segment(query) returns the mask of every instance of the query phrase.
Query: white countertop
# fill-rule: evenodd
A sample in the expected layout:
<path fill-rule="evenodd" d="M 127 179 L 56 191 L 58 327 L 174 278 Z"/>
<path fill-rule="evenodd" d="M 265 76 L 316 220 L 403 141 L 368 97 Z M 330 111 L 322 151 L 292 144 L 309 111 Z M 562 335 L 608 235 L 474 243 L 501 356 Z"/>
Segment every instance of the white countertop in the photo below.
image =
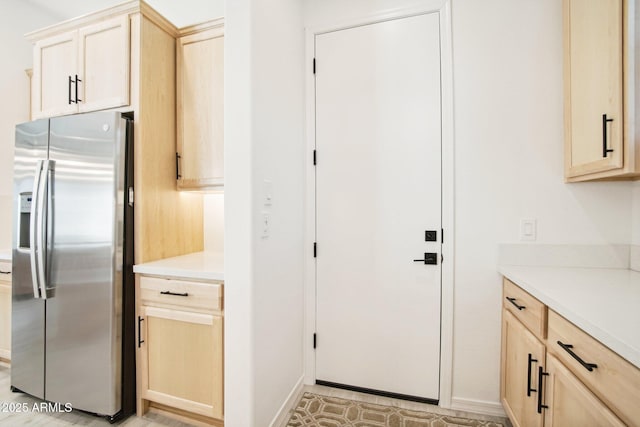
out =
<path fill-rule="evenodd" d="M 134 273 L 185 278 L 209 280 L 224 280 L 224 259 L 223 254 L 210 252 L 198 252 L 190 254 L 141 264 L 134 265 L 133 269 Z"/>
<path fill-rule="evenodd" d="M 1 250 L 0 253 L 0 261 L 11 261 L 12 257 L 12 255 L 11 250 Z"/>
<path fill-rule="evenodd" d="M 640 369 L 640 272 L 624 269 L 542 267 L 520 266 L 501 266 L 498 271 L 555 311 Z"/>

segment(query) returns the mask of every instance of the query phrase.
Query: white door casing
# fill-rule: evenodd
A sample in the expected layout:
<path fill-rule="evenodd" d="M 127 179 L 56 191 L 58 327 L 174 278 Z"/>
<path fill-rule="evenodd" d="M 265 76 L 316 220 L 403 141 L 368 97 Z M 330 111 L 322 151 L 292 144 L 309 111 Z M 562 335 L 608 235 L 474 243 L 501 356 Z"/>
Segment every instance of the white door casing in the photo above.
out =
<path fill-rule="evenodd" d="M 315 56 L 317 61 L 315 109 L 315 139 L 317 152 L 316 185 L 316 228 L 318 249 L 316 261 L 316 379 L 329 382 L 434 400 L 439 399 L 441 266 L 442 186 L 441 172 L 442 150 L 440 19 L 439 13 L 429 13 L 315 35 Z M 436 253 L 437 266 L 412 261 L 423 257 L 425 252 Z M 437 242 L 425 242 L 425 230 L 437 230 Z"/>

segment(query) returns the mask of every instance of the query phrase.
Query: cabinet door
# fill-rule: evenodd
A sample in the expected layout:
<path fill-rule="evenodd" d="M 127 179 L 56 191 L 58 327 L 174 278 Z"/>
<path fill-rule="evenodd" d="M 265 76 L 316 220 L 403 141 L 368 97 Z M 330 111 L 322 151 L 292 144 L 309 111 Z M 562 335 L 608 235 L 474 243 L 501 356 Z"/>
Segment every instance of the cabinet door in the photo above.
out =
<path fill-rule="evenodd" d="M 180 159 L 180 166 L 178 188 L 219 188 L 223 185 L 224 171 L 224 39 L 223 27 L 219 27 L 181 38 L 177 41 L 177 50 L 178 148 Z"/>
<path fill-rule="evenodd" d="M 503 308 L 502 335 L 501 375 L 501 398 L 504 408 L 515 427 L 541 427 L 543 422 L 543 416 L 537 412 L 538 374 L 538 368 L 544 365 L 545 355 L 545 346 L 530 332 L 508 311 Z"/>
<path fill-rule="evenodd" d="M 0 282 L 0 358 L 8 360 L 10 359 L 11 341 L 11 306 L 12 298 L 11 285 L 4 282 Z"/>
<path fill-rule="evenodd" d="M 565 62 L 564 66 L 565 108 L 565 174 L 567 178 L 598 172 L 622 168 L 623 164 L 623 115 L 622 0 L 564 0 L 564 48 Z"/>
<path fill-rule="evenodd" d="M 545 395 L 546 407 L 545 420 L 545 427 L 564 427 L 569 426 L 592 427 L 621 427 L 625 425 L 594 395 L 557 359 L 549 353 L 547 359 L 548 376 L 546 380 Z"/>
<path fill-rule="evenodd" d="M 141 338 L 143 342 L 140 347 L 142 362 L 141 388 L 142 398 L 191 412 L 219 419 L 223 417 L 222 317 L 208 314 L 197 313 L 146 306 L 142 306 L 140 312 L 142 320 Z"/>
<path fill-rule="evenodd" d="M 78 85 L 78 107 L 80 112 L 92 111 L 122 106 L 129 104 L 130 41 L 130 27 L 128 15 L 119 17 L 81 28 L 78 32 L 79 54 L 79 67 L 78 74 L 81 81 Z"/>
<path fill-rule="evenodd" d="M 74 79 L 77 72 L 77 31 L 72 31 L 35 42 L 34 50 L 34 63 L 32 87 L 32 113 L 34 119 L 76 113 L 78 105 L 73 102 L 75 98 L 75 87 L 70 79 Z"/>

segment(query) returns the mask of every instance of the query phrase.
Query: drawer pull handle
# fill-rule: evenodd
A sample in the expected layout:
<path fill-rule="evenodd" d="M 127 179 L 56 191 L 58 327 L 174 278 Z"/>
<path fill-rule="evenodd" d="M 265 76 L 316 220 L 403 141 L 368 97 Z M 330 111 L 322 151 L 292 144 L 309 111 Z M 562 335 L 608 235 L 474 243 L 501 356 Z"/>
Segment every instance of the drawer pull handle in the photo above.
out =
<path fill-rule="evenodd" d="M 1 271 L 0 269 L 0 274 L 11 274 L 11 271 Z"/>
<path fill-rule="evenodd" d="M 142 343 L 146 342 L 143 340 L 141 340 L 141 322 L 145 319 L 139 316 L 138 317 L 138 348 L 140 348 Z"/>
<path fill-rule="evenodd" d="M 540 414 L 542 413 L 542 409 L 546 409 L 549 407 L 546 405 L 542 404 L 543 386 L 543 377 L 549 375 L 548 373 L 544 372 L 542 367 L 538 367 L 538 390 L 537 409 L 537 413 Z"/>
<path fill-rule="evenodd" d="M 518 310 L 522 310 L 526 308 L 525 306 L 522 306 L 516 303 L 516 298 L 512 297 L 506 297 L 506 299 L 514 305 Z"/>
<path fill-rule="evenodd" d="M 533 358 L 531 353 L 529 353 L 528 356 L 528 360 L 527 381 L 527 396 L 529 397 L 531 394 L 531 392 L 537 392 L 537 390 L 532 388 L 531 387 L 532 362 L 538 362 L 538 360 Z"/>
<path fill-rule="evenodd" d="M 570 344 L 565 344 L 560 341 L 557 341 L 557 344 L 560 346 L 576 360 L 586 369 L 592 373 L 593 369 L 598 367 L 597 364 L 589 363 L 586 362 L 575 353 L 571 350 L 574 346 Z"/>
<path fill-rule="evenodd" d="M 160 293 L 163 295 L 168 295 L 177 296 L 188 297 L 189 294 L 185 292 L 186 293 L 176 293 L 169 291 L 161 291 Z"/>

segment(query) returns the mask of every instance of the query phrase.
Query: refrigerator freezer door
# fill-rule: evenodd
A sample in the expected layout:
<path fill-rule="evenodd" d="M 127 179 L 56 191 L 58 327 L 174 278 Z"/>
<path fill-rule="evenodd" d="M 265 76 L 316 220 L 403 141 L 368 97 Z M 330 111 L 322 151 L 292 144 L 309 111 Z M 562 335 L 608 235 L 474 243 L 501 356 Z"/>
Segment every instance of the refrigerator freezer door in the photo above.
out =
<path fill-rule="evenodd" d="M 34 186 L 37 176 L 41 176 L 38 170 L 47 159 L 49 127 L 49 121 L 46 119 L 37 121 L 16 125 L 16 141 L 14 159 L 12 260 L 13 279 L 12 284 L 12 348 L 11 385 L 16 388 L 39 398 L 44 398 L 45 334 L 45 302 L 37 297 L 37 286 L 34 293 L 34 281 L 32 275 L 32 254 L 35 232 L 31 227 L 31 218 L 36 216 Z"/>
<path fill-rule="evenodd" d="M 47 292 L 46 331 L 46 382 L 45 399 L 53 402 L 72 403 L 73 408 L 104 415 L 115 415 L 121 408 L 121 295 L 124 180 L 126 123 L 117 112 L 99 112 L 51 119 L 49 158 L 55 162 L 55 169 L 50 183 L 52 192 L 50 218 L 52 224 L 49 279 Z"/>

